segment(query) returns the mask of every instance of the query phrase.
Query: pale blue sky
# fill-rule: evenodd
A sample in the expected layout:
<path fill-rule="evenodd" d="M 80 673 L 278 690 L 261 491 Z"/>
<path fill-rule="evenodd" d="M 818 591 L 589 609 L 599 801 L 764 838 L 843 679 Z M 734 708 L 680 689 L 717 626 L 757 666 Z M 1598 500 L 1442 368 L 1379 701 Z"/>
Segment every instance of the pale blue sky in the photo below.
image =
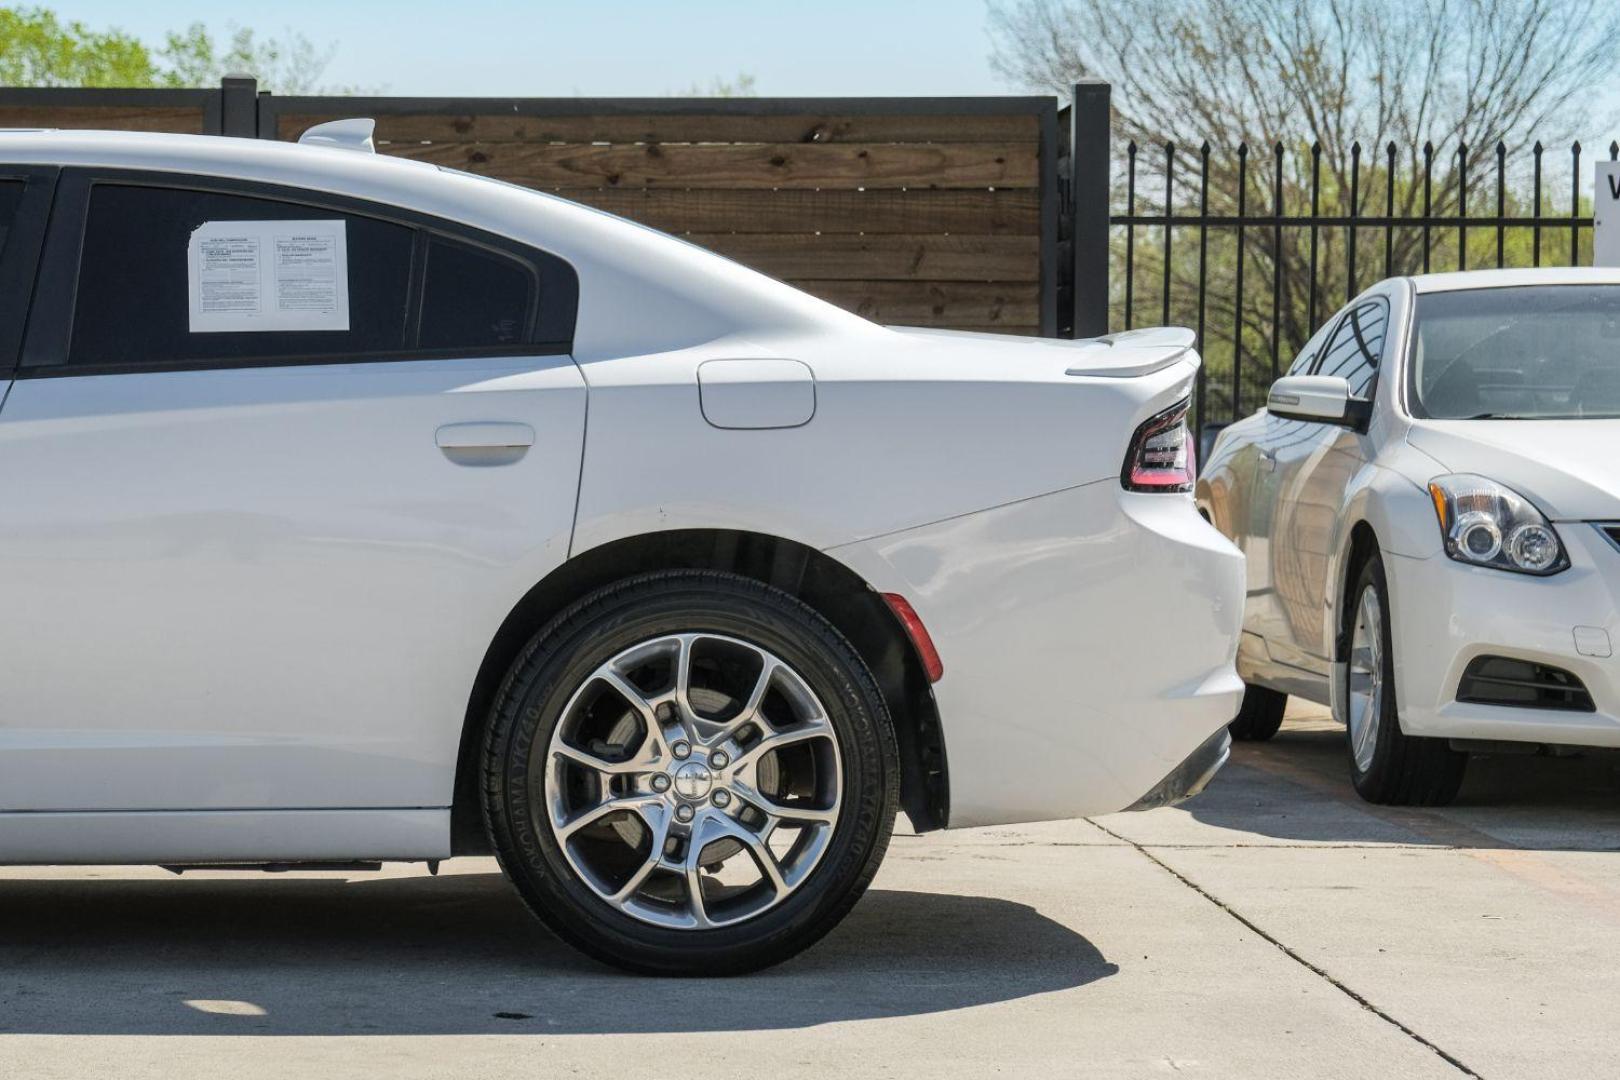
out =
<path fill-rule="evenodd" d="M 761 95 L 967 95 L 1009 93 L 988 68 L 985 0 L 583 0 L 577 3 L 554 0 L 285 0 L 252 4 L 182 0 L 42 0 L 61 16 L 101 28 L 117 26 L 156 45 L 165 31 L 201 20 L 222 38 L 233 21 L 274 37 L 293 29 L 317 43 L 337 44 L 325 81 L 411 95 L 658 96 L 747 71 Z"/>

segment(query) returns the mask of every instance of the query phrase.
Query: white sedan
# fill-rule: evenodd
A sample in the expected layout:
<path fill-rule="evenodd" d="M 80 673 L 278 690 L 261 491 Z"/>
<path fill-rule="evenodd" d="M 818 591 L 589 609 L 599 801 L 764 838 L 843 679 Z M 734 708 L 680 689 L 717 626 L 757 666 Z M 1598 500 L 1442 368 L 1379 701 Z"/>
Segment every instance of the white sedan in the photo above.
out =
<path fill-rule="evenodd" d="M 1358 792 L 1375 803 L 1444 804 L 1456 795 L 1471 751 L 1620 746 L 1620 685 L 1613 656 L 1620 610 L 1620 270 L 1470 271 L 1386 280 L 1358 297 L 1319 330 L 1270 392 L 1266 409 L 1222 431 L 1197 490 L 1201 508 L 1247 554 L 1248 594 L 1239 669 L 1249 686 L 1233 734 L 1265 739 L 1276 731 L 1289 693 L 1328 705 L 1347 728 L 1350 771 Z"/>
<path fill-rule="evenodd" d="M 550 196 L 369 151 L 365 125 L 340 121 L 294 145 L 200 137 L 65 132 L 0 134 L 0 658 L 0 862 L 258 866 L 353 865 L 493 852 L 535 912 L 567 940 L 610 962 L 655 972 L 739 972 L 794 954 L 836 925 L 874 876 L 901 808 L 919 830 L 1069 817 L 1174 802 L 1197 791 L 1221 762 L 1242 688 L 1234 667 L 1242 604 L 1241 555 L 1195 512 L 1184 414 L 1198 360 L 1186 331 L 1148 331 L 1085 343 L 883 328 L 681 241 Z"/>

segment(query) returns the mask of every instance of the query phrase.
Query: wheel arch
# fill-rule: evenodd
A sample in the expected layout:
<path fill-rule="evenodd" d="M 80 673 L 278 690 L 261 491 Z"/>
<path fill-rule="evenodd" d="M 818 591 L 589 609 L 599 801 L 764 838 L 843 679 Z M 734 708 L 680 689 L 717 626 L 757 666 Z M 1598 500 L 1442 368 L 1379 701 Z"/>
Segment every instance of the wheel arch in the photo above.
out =
<path fill-rule="evenodd" d="M 1347 678 L 1350 632 L 1345 614 L 1355 576 L 1369 558 L 1380 555 L 1383 549 L 1375 526 L 1364 517 L 1357 516 L 1351 520 L 1330 570 L 1328 600 L 1324 615 L 1324 630 L 1329 647 L 1329 706 L 1334 720 L 1341 724 L 1346 723 L 1343 704 L 1345 682 Z"/>
<path fill-rule="evenodd" d="M 944 827 L 949 817 L 949 793 L 943 736 L 931 688 L 913 643 L 880 594 L 851 569 L 829 555 L 796 541 L 762 533 L 725 529 L 685 529 L 643 534 L 608 542 L 574 556 L 533 586 L 513 607 L 488 646 L 470 692 L 460 740 L 452 806 L 452 849 L 456 855 L 488 852 L 477 783 L 478 754 L 485 722 L 501 682 L 522 648 L 555 614 L 599 587 L 638 573 L 661 570 L 698 569 L 727 571 L 772 585 L 808 603 L 848 638 L 876 677 L 893 720 L 901 759 L 901 806 L 918 832 Z"/>
<path fill-rule="evenodd" d="M 1365 519 L 1354 522 L 1348 533 L 1346 547 L 1335 574 L 1335 590 L 1333 648 L 1330 659 L 1335 663 L 1342 663 L 1348 658 L 1349 636 L 1348 620 L 1344 614 L 1355 575 L 1369 557 L 1380 554 L 1382 550 L 1374 527 Z"/>
<path fill-rule="evenodd" d="M 1359 470 L 1346 490 L 1330 547 L 1331 557 L 1324 594 L 1322 640 L 1325 655 L 1336 663 L 1344 659 L 1343 601 L 1353 575 L 1367 551 L 1425 559 L 1438 550 L 1439 536 L 1428 491 L 1402 471 L 1370 462 Z"/>

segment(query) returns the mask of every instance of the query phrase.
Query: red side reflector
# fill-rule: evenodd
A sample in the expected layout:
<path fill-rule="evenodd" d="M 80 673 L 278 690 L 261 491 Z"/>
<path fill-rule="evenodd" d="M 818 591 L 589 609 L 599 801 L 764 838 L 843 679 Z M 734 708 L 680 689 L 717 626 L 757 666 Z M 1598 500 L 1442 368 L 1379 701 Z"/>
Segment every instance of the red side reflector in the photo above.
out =
<path fill-rule="evenodd" d="M 900 621 L 917 651 L 927 677 L 930 683 L 938 682 L 943 674 L 943 664 L 927 630 L 912 605 L 901 594 L 883 593 L 883 598 Z"/>

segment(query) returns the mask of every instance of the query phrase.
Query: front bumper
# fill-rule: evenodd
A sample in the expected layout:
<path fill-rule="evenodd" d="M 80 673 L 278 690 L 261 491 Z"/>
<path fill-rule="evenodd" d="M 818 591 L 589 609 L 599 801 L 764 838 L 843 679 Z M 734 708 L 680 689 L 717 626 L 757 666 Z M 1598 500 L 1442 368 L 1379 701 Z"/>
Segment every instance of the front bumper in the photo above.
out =
<path fill-rule="evenodd" d="M 1611 654 L 1620 646 L 1620 553 L 1591 524 L 1566 522 L 1555 524 L 1571 560 L 1570 568 L 1552 577 L 1541 578 L 1467 566 L 1439 554 L 1419 559 L 1388 555 L 1384 563 L 1390 586 L 1397 689 L 1402 729 L 1410 735 L 1620 748 L 1620 660 Z M 1463 673 L 1472 659 L 1490 655 L 1533 661 L 1564 669 L 1580 679 L 1592 696 L 1595 713 L 1460 702 L 1456 698 Z M 1340 709 L 1342 681 L 1334 690 L 1335 712 Z"/>
<path fill-rule="evenodd" d="M 946 675 L 934 688 L 948 762 L 952 827 L 1070 818 L 1123 810 L 1153 792 L 1236 715 L 1243 689 L 1234 666 L 1244 602 L 1243 556 L 1180 496 L 1126 492 L 1112 479 L 831 550 L 876 588 L 904 594 L 917 610 L 942 655 Z"/>

